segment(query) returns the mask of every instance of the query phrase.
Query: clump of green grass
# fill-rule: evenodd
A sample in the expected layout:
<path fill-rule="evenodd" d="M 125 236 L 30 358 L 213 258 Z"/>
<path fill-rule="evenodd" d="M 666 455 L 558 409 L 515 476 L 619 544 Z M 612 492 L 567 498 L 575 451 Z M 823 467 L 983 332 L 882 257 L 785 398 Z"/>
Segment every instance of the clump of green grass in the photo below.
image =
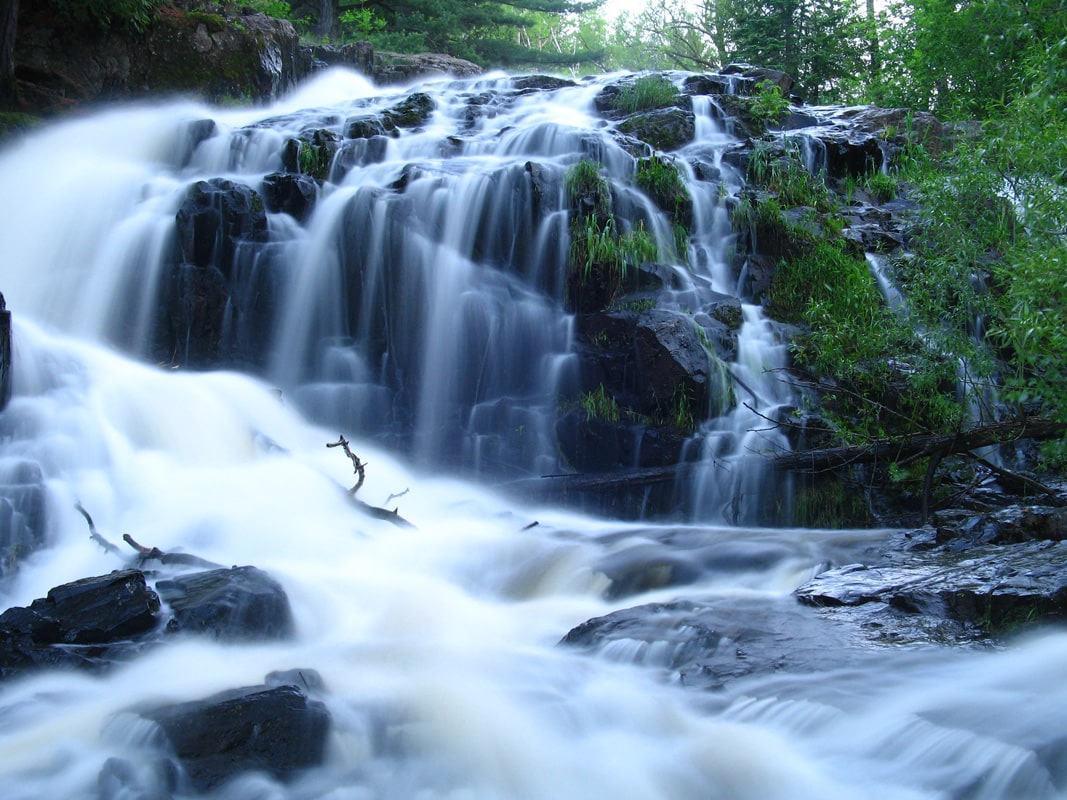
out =
<path fill-rule="evenodd" d="M 602 382 L 596 390 L 582 394 L 579 399 L 580 406 L 590 419 L 596 419 L 608 422 L 619 422 L 621 417 L 619 407 L 615 399 L 608 395 Z"/>
<path fill-rule="evenodd" d="M 615 107 L 620 111 L 631 114 L 672 105 L 677 102 L 678 93 L 673 83 L 663 75 L 647 75 L 639 78 L 621 89 L 616 100 Z"/>

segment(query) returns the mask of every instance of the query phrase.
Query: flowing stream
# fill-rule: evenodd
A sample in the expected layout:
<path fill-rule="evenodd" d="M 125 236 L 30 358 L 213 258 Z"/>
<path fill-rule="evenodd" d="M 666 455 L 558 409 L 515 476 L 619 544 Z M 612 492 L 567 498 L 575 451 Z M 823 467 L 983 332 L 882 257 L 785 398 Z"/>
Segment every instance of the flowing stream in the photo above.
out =
<path fill-rule="evenodd" d="M 607 170 L 629 170 L 633 159 L 588 128 L 595 84 L 580 86 L 549 107 L 538 93 L 452 144 L 464 153 L 441 159 L 442 136 L 452 135 L 460 101 L 508 78 L 430 85 L 439 109 L 424 132 L 387 141 L 387 157 L 339 178 L 304 228 L 273 217 L 264 268 L 275 262 L 289 302 L 271 321 L 268 358 L 255 373 L 170 369 L 145 349 L 161 262 L 184 188 L 201 177 L 238 176 L 247 183 L 277 168 L 285 128 L 299 129 L 308 115 L 333 120 L 400 100 L 347 73 L 332 73 L 270 111 L 210 109 L 184 104 L 113 110 L 56 125 L 0 154 L 6 195 L 0 220 L 0 287 L 14 316 L 14 396 L 0 418 L 0 477 L 9 489 L 41 476 L 36 511 L 8 501 L 8 524 L 18 533 L 33 515 L 45 520 L 43 546 L 22 557 L 0 584 L 2 608 L 28 604 L 58 584 L 117 569 L 121 562 L 92 542 L 76 504 L 89 508 L 101 533 L 229 564 L 255 564 L 281 581 L 291 601 L 298 634 L 292 642 L 238 646 L 180 637 L 100 676 L 48 671 L 0 685 L 0 795 L 6 800 L 114 797 L 98 788 L 98 774 L 110 757 L 143 764 L 152 745 L 126 710 L 141 703 L 181 701 L 260 682 L 272 669 L 316 669 L 323 677 L 332 724 L 326 764 L 286 786 L 248 775 L 218 792 L 224 798 L 449 798 L 479 800 L 529 798 L 945 800 L 1067 797 L 1067 635 L 1052 630 L 1000 650 L 873 646 L 852 639 L 795 602 L 789 593 L 825 565 L 861 561 L 888 532 L 624 523 L 516 503 L 456 476 L 449 463 L 533 471 L 554 466 L 545 428 L 554 397 L 571 378 L 569 320 L 558 312 L 559 212 L 538 231 L 512 205 L 529 201 L 511 180 L 534 157 L 560 173 L 579 153 L 595 151 Z M 621 640 L 592 654 L 558 644 L 573 626 L 616 610 L 680 597 L 714 606 L 737 630 L 760 631 L 771 641 L 768 665 L 716 689 L 692 688 L 670 668 L 672 649 Z M 418 294 L 371 310 L 390 314 L 386 348 L 377 331 L 344 329 L 345 296 L 335 281 L 348 259 L 404 270 Z M 369 465 L 363 500 L 396 508 L 415 527 L 403 529 L 356 513 L 342 488 L 352 484 L 352 466 L 330 443 L 342 418 L 356 425 L 353 447 Z M 734 291 L 721 272 L 722 217 L 710 212 L 694 235 L 691 284 L 678 292 Z M 740 368 L 770 406 L 783 399 L 759 383 L 775 350 L 756 308 L 748 308 Z M 412 372 L 411 436 L 398 456 L 375 430 L 393 423 L 399 375 Z M 618 577 L 665 556 L 688 570 L 685 587 Z M 209 117 L 224 131 L 187 153 L 186 123 Z M 409 193 L 387 196 L 383 191 L 410 162 L 420 166 Z M 704 425 L 708 438 L 733 435 L 751 423 L 719 420 Z M 471 218 L 482 219 L 496 238 L 471 241 Z M 712 159 L 723 132 L 702 127 Z M 384 237 L 403 221 L 411 222 L 400 239 Z M 388 277 L 364 272 L 367 286 Z"/>

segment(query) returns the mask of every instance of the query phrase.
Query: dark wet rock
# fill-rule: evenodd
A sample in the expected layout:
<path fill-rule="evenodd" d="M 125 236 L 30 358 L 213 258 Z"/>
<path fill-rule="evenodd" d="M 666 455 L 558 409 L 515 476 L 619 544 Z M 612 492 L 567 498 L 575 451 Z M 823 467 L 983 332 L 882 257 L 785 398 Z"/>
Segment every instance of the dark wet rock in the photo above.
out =
<path fill-rule="evenodd" d="M 687 94 L 696 95 L 708 95 L 731 94 L 734 81 L 729 77 L 724 75 L 708 74 L 687 76 L 683 82 L 682 91 Z"/>
<path fill-rule="evenodd" d="M 247 185 L 221 178 L 196 181 L 188 190 L 184 200 L 176 215 L 178 257 L 180 262 L 198 267 L 214 266 L 227 275 L 233 265 L 235 250 L 244 242 L 265 242 L 267 237 L 267 224 L 263 200 L 259 193 Z"/>
<path fill-rule="evenodd" d="M 738 63 L 726 65 L 719 73 L 723 76 L 737 76 L 745 80 L 738 84 L 738 93 L 747 93 L 764 81 L 768 81 L 779 88 L 785 97 L 789 97 L 795 85 L 794 79 L 789 74 L 779 70 Z"/>
<path fill-rule="evenodd" d="M 572 87 L 578 85 L 573 81 L 568 79 L 547 75 L 530 75 L 514 79 L 514 88 L 524 93 L 538 91 L 552 91 L 564 88 Z"/>
<path fill-rule="evenodd" d="M 876 135 L 850 128 L 823 126 L 808 130 L 811 137 L 820 147 L 821 151 L 816 154 L 815 173 L 823 170 L 833 179 L 847 176 L 862 177 L 879 171 L 884 164 L 886 155 L 883 141 Z"/>
<path fill-rule="evenodd" d="M 566 634 L 559 644 L 615 661 L 633 663 L 662 672 L 666 680 L 692 688 L 719 690 L 742 678 L 781 671 L 813 671 L 838 669 L 851 659 L 864 657 L 859 650 L 848 650 L 846 633 L 785 600 L 758 600 L 733 599 L 723 604 L 682 600 L 636 606 L 586 621 Z"/>
<path fill-rule="evenodd" d="M 260 772 L 282 781 L 292 780 L 304 771 L 320 765 L 324 757 L 331 719 L 324 703 L 312 700 L 296 685 L 263 685 L 226 691 L 204 699 L 139 711 L 140 715 L 159 726 L 194 790 L 198 792 L 208 791 L 245 772 Z"/>
<path fill-rule="evenodd" d="M 287 141 L 282 154 L 282 161 L 284 169 L 289 172 L 307 175 L 321 182 L 331 179 L 331 170 L 335 157 L 345 144 L 343 138 L 334 131 L 327 129 L 317 129 L 303 133 L 298 137 Z"/>
<path fill-rule="evenodd" d="M 350 139 L 367 139 L 382 135 L 397 136 L 401 129 L 417 128 L 425 123 L 433 112 L 436 106 L 433 100 L 428 94 L 419 92 L 412 94 L 390 108 L 377 114 L 362 115 L 350 118 L 344 122 L 344 136 Z"/>
<path fill-rule="evenodd" d="M 12 607 L 0 615 L 0 677 L 8 677 L 36 667 L 53 666 L 94 668 L 104 666 L 126 650 L 129 642 L 153 631 L 159 623 L 159 597 L 146 583 L 144 574 L 137 570 L 125 570 L 72 582 L 52 588 L 45 597 L 33 601 L 29 607 Z"/>
<path fill-rule="evenodd" d="M 296 175 L 288 173 L 272 173 L 263 178 L 263 196 L 268 210 L 275 213 L 286 213 L 303 223 L 314 209 L 318 195 L 318 183 L 308 175 Z"/>
<path fill-rule="evenodd" d="M 326 688 L 325 681 L 317 670 L 309 668 L 296 668 L 294 669 L 273 671 L 267 674 L 264 683 L 269 686 L 282 686 L 289 685 L 296 686 L 307 693 L 320 694 L 325 692 Z"/>
<path fill-rule="evenodd" d="M 643 112 L 630 116 L 619 123 L 618 128 L 622 133 L 630 135 L 650 145 L 656 150 L 667 152 L 677 150 L 691 142 L 695 135 L 695 119 L 692 112 L 681 108 L 672 107 Z"/>
<path fill-rule="evenodd" d="M 977 546 L 960 552 L 941 548 L 915 552 L 902 564 L 844 566 L 823 573 L 797 590 L 796 596 L 802 603 L 822 607 L 858 606 L 868 604 L 934 619 L 944 619 L 974 626 L 986 632 L 1001 632 L 1017 626 L 1067 620 L 1067 542 L 1033 541 L 1011 546 Z"/>
<path fill-rule="evenodd" d="M 189 165 L 193 155 L 200 144 L 217 134 L 217 123 L 211 119 L 200 119 L 185 124 L 178 143 L 179 151 L 175 161 L 183 168 Z"/>
<path fill-rule="evenodd" d="M 247 566 L 199 572 L 159 581 L 155 587 L 173 615 L 168 624 L 168 630 L 209 635 L 227 640 L 278 639 L 290 637 L 293 632 L 293 622 L 287 596 L 282 587 L 266 573 L 254 567 Z"/>
<path fill-rule="evenodd" d="M 257 362 L 269 338 L 260 330 L 249 329 L 268 316 L 271 294 L 269 262 L 260 260 L 268 238 L 266 207 L 263 196 L 249 186 L 220 178 L 193 183 L 176 215 L 176 239 L 172 265 L 160 285 L 161 321 L 156 327 L 153 354 L 160 362 L 202 366 L 217 364 L 224 356 L 237 356 L 243 361 Z M 238 342 L 226 339 L 243 336 L 251 348 L 238 355 Z M 144 342 L 130 341 L 132 347 L 142 347 Z M 136 331 L 123 331 L 122 336 L 132 337 Z"/>
<path fill-rule="evenodd" d="M 0 579 L 13 574 L 21 560 L 45 544 L 46 528 L 46 489 L 40 465 L 32 461 L 15 460 L 0 464 Z"/>
<path fill-rule="evenodd" d="M 711 356 L 705 348 L 697 327 L 689 316 L 659 309 L 653 309 L 640 315 L 634 333 L 635 359 L 638 370 L 644 407 L 669 413 L 675 403 L 687 402 L 698 415 L 713 403 L 718 405 L 721 394 L 719 383 L 725 378 L 716 368 Z M 672 395 L 663 397 L 664 387 L 673 387 Z M 714 416 L 726 409 L 716 407 L 712 410 Z"/>
<path fill-rule="evenodd" d="M 950 509 L 935 512 L 933 519 L 939 543 L 947 543 L 958 549 L 975 544 L 1011 544 L 1038 540 L 1061 541 L 1067 537 L 1067 508 L 1025 505 L 1013 505 L 999 510 L 978 513 L 960 509 Z"/>
<path fill-rule="evenodd" d="M 257 102 L 271 102 L 295 87 L 310 71 L 311 57 L 301 49 L 297 32 L 291 23 L 245 9 L 239 14 L 188 13 L 169 4 L 153 15 L 143 31 L 120 25 L 101 26 L 81 24 L 72 16 L 59 17 L 48 3 L 21 3 L 18 33 L 15 56 L 21 74 L 31 76 L 24 91 L 35 105 L 65 107 L 80 101 L 109 101 L 174 93 L 193 94 L 212 102 L 239 99 Z"/>
<path fill-rule="evenodd" d="M 650 426 L 645 423 L 606 420 L 592 417 L 582 409 L 575 408 L 562 415 L 556 422 L 556 438 L 560 453 L 569 467 L 581 473 L 604 472 L 632 467 L 665 467 L 678 463 L 687 437 L 668 426 Z"/>

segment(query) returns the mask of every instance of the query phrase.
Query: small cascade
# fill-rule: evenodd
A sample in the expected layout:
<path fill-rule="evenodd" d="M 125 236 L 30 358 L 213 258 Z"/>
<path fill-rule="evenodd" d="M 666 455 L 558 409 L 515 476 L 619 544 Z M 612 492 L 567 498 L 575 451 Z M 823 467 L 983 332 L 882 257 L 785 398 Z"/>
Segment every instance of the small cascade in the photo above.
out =
<path fill-rule="evenodd" d="M 665 466 L 700 453 L 697 476 L 673 503 L 697 519 L 756 520 L 727 510 L 749 502 L 743 485 L 767 483 L 748 453 L 784 400 L 774 374 L 785 356 L 755 304 L 740 302 L 729 208 L 744 184 L 741 169 L 726 154 L 738 141 L 714 95 L 686 94 L 692 131 L 669 153 L 640 140 L 660 133 L 624 130 L 602 106 L 620 76 L 544 83 L 502 75 L 381 90 L 344 72 L 330 72 L 266 113 L 181 106 L 113 117 L 114 131 L 90 138 L 58 190 L 27 179 L 37 196 L 26 207 L 49 207 L 80 222 L 60 237 L 12 237 L 14 261 L 50 278 L 21 285 L 19 275 L 4 278 L 10 303 L 43 323 L 128 351 L 151 363 L 197 369 L 236 368 L 262 377 L 312 420 L 383 444 L 428 469 L 448 469 L 494 481 L 598 469 Z M 565 184 L 568 171 L 581 162 L 595 163 L 608 194 L 613 237 L 648 236 L 656 252 L 655 277 L 607 294 L 605 309 L 577 309 L 569 281 L 574 212 Z M 614 459 L 577 463 L 567 449 L 566 414 L 603 385 L 629 416 L 616 422 Z M 616 368 L 585 339 L 592 313 L 602 326 L 616 313 L 628 313 L 635 345 L 619 353 L 640 363 Z M 678 174 L 679 190 L 641 188 L 636 173 L 644 163 Z M 684 447 L 645 432 L 649 421 L 691 435 Z M 26 161 L 39 161 L 69 129 L 31 142 Z M 693 92 L 703 84 L 675 74 L 678 91 Z M 707 83 L 706 92 L 738 87 L 726 78 Z"/>

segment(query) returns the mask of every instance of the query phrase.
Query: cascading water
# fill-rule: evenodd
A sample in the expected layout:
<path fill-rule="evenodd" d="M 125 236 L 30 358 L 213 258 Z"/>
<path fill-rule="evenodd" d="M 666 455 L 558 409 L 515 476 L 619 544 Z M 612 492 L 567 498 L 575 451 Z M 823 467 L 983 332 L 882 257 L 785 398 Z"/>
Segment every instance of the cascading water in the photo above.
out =
<path fill-rule="evenodd" d="M 222 798 L 667 798 L 900 799 L 1062 797 L 1067 784 L 1062 727 L 1067 636 L 1051 632 L 1002 652 L 857 647 L 789 593 L 823 564 L 856 562 L 887 533 L 639 526 L 517 505 L 460 480 L 413 473 L 382 446 L 412 423 L 411 449 L 423 463 L 509 461 L 537 470 L 547 456 L 539 412 L 568 380 L 570 331 L 557 303 L 562 205 L 558 193 L 529 198 L 525 164 L 537 150 L 551 187 L 575 152 L 597 152 L 608 171 L 625 168 L 630 156 L 589 131 L 567 127 L 596 85 L 575 88 L 570 102 L 544 110 L 538 97 L 460 142 L 440 144 L 452 91 L 475 95 L 508 78 L 431 86 L 443 101 L 425 133 L 382 142 L 385 158 L 337 179 L 303 227 L 274 214 L 251 253 L 235 253 L 231 268 L 245 270 L 286 302 L 260 309 L 253 293 L 220 310 L 220 342 L 246 339 L 260 376 L 170 368 L 169 354 L 154 350 L 149 298 L 168 282 L 160 267 L 189 184 L 206 177 L 248 181 L 276 169 L 285 126 L 300 129 L 303 107 L 321 123 L 395 101 L 350 75 L 334 73 L 265 115 L 178 105 L 119 110 L 58 125 L 0 154 L 8 197 L 0 221 L 5 250 L 0 285 L 14 314 L 14 396 L 0 418 L 5 519 L 28 546 L 10 551 L 0 591 L 3 607 L 26 605 L 55 585 L 119 568 L 119 559 L 93 544 L 75 504 L 90 509 L 100 531 L 227 564 L 255 564 L 279 580 L 290 598 L 297 635 L 291 642 L 236 645 L 181 635 L 100 675 L 47 669 L 0 685 L 0 793 L 8 800 L 168 796 L 165 790 L 121 791 L 98 779 L 114 758 L 139 768 L 159 757 L 159 744 L 127 710 L 259 683 L 271 669 L 313 668 L 322 675 L 331 724 L 325 763 L 285 785 L 252 773 L 216 791 Z M 709 605 L 725 618 L 722 652 L 741 652 L 734 640 L 761 629 L 774 643 L 767 666 L 712 692 L 664 681 L 677 648 L 620 640 L 597 656 L 556 644 L 570 628 L 623 607 L 668 603 L 680 596 Z M 723 265 L 724 210 L 697 191 L 700 224 L 691 240 L 692 277 L 674 296 L 681 306 L 704 292 L 730 292 Z M 336 439 L 336 413 L 369 426 L 353 445 L 370 466 L 360 497 L 378 505 L 397 495 L 410 529 L 358 514 L 345 496 L 351 465 L 323 445 Z M 749 345 L 767 333 L 756 309 L 747 308 L 737 373 L 762 410 L 777 401 L 761 355 L 747 371 Z M 186 122 L 210 116 L 222 131 L 190 149 Z M 518 211 L 528 201 L 550 205 L 538 227 Z M 664 567 L 686 576 L 684 587 L 660 580 Z M 460 160 L 439 159 L 441 146 L 466 148 Z M 340 324 L 360 302 L 359 326 Z M 567 156 L 544 152 L 564 139 Z M 404 178 L 405 192 L 385 189 Z"/>

